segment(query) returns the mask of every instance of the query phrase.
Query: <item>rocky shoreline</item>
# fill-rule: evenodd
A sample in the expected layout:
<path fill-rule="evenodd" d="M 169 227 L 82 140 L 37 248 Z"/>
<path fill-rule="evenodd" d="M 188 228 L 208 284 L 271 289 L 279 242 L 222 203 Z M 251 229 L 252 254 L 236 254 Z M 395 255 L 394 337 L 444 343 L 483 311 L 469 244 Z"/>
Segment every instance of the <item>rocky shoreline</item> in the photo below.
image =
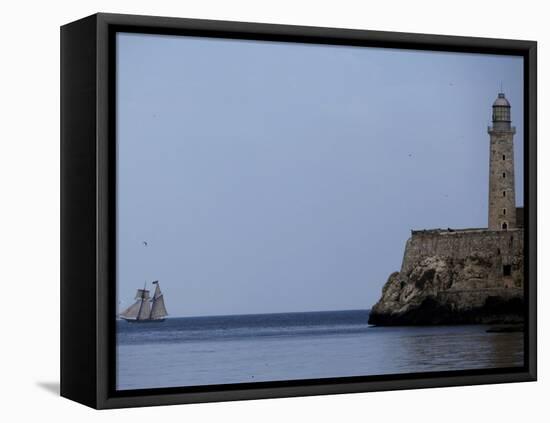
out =
<path fill-rule="evenodd" d="M 486 295 L 484 305 L 477 307 L 461 307 L 454 303 L 443 301 L 437 296 L 427 296 L 417 305 L 411 306 L 396 312 L 381 312 L 376 307 L 371 310 L 368 323 L 372 325 L 391 326 L 424 325 L 469 324 L 511 324 L 523 322 L 524 305 L 522 298 L 518 296 L 513 298 L 501 296 L 497 292 Z"/>
<path fill-rule="evenodd" d="M 457 232 L 436 231 L 413 232 L 406 246 L 401 270 L 391 274 L 383 288 L 380 300 L 372 307 L 368 323 L 374 325 L 434 325 L 457 324 L 513 324 L 522 323 L 525 310 L 523 298 L 523 230 L 500 232 L 484 230 Z"/>

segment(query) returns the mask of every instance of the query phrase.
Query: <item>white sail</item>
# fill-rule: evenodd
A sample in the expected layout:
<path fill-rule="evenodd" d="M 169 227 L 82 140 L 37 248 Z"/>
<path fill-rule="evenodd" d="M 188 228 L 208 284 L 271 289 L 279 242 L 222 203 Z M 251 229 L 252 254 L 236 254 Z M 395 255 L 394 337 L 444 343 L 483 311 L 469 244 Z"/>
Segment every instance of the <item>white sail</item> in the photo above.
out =
<path fill-rule="evenodd" d="M 144 289 L 138 289 L 135 297 L 136 301 L 138 299 L 148 300 L 150 298 L 149 296 L 149 292 L 151 291 Z"/>
<path fill-rule="evenodd" d="M 156 320 L 165 318 L 168 314 L 164 302 L 163 295 L 158 284 L 158 281 L 153 282 L 156 286 L 152 301 L 152 305 L 151 309 L 150 318 Z"/>
<path fill-rule="evenodd" d="M 153 300 L 153 302 L 151 310 L 151 319 L 161 319 L 167 316 L 167 311 L 165 307 L 164 300 L 162 294 L 161 295 L 161 296 Z"/>
<path fill-rule="evenodd" d="M 149 301 L 149 291 L 145 289 L 138 289 L 135 298 L 136 302 L 129 307 L 121 313 L 120 312 L 120 317 L 129 320 L 140 320 L 149 319 L 151 311 L 151 307 Z"/>
<path fill-rule="evenodd" d="M 141 298 L 133 304 L 122 312 L 120 313 L 120 317 L 127 319 L 134 320 L 136 320 L 139 313 L 140 313 L 140 309 L 142 302 Z"/>
<path fill-rule="evenodd" d="M 159 286 L 158 281 L 153 282 L 153 283 L 155 286 L 155 290 L 153 296 L 153 300 L 163 295 L 162 294 L 162 293 Z"/>
<path fill-rule="evenodd" d="M 137 320 L 142 320 L 149 319 L 151 311 L 151 309 L 150 302 L 148 301 L 143 300 L 141 304 L 141 306 Z"/>

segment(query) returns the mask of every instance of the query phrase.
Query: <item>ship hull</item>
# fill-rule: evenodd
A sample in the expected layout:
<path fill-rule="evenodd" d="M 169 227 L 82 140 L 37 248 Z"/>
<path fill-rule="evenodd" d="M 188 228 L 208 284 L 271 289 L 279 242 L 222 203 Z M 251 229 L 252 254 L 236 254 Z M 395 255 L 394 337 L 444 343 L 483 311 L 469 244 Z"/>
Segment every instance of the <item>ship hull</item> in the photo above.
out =
<path fill-rule="evenodd" d="M 132 319 L 124 319 L 124 318 L 122 319 L 129 323 L 158 323 L 163 322 L 165 321 L 164 317 L 163 319 L 138 319 L 140 320 Z"/>

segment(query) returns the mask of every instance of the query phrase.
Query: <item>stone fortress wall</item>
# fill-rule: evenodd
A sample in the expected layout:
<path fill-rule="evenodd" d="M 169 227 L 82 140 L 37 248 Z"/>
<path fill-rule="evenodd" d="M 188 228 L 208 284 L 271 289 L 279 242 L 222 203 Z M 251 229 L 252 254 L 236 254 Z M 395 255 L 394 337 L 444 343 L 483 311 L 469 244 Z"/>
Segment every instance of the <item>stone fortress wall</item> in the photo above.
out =
<path fill-rule="evenodd" d="M 485 229 L 447 230 L 434 230 L 414 231 L 406 244 L 404 256 L 400 273 L 406 275 L 410 274 L 417 265 L 427 258 L 432 257 L 438 257 L 456 265 L 464 267 L 461 281 L 457 281 L 448 289 L 522 288 L 523 284 L 523 257 L 524 233 L 523 228 L 504 231 L 493 231 Z"/>

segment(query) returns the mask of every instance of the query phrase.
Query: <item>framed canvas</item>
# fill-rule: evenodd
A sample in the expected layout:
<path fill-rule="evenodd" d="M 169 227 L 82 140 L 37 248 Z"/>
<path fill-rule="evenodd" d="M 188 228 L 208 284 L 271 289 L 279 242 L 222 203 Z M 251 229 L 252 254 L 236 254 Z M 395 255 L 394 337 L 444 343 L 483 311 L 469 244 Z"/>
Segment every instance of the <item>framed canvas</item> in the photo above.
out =
<path fill-rule="evenodd" d="M 528 381 L 536 380 L 536 42 L 109 14 L 97 14 L 61 27 L 61 395 L 95 408 L 108 408 Z"/>

